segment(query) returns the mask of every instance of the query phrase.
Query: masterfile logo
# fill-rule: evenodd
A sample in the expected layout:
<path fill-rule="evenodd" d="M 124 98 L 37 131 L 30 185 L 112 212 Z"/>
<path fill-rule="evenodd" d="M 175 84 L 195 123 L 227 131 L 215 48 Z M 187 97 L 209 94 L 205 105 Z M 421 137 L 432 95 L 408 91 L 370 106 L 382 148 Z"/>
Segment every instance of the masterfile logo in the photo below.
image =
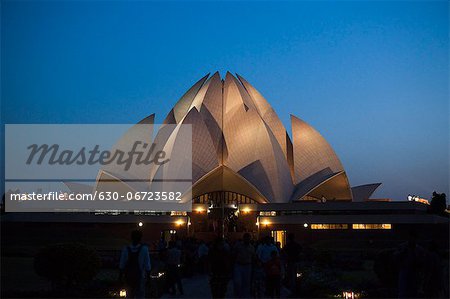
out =
<path fill-rule="evenodd" d="M 123 165 L 125 171 L 129 170 L 132 164 L 141 165 L 149 165 L 153 163 L 157 165 L 163 165 L 171 160 L 166 158 L 166 153 L 162 150 L 154 152 L 156 146 L 153 142 L 149 147 L 149 144 L 141 141 L 134 141 L 131 151 L 126 152 L 117 149 L 113 151 L 100 149 L 100 145 L 96 145 L 91 149 L 82 148 L 78 150 L 66 149 L 61 149 L 58 144 L 49 145 L 47 144 L 33 144 L 27 147 L 30 151 L 26 164 L 29 165 L 33 163 L 40 165 L 44 163 L 51 165 L 59 164 L 60 165 L 70 165 L 74 164 L 81 165 L 87 164 L 92 165 L 98 164 L 103 165 L 107 165 L 115 163 L 118 165 Z"/>
<path fill-rule="evenodd" d="M 102 209 L 127 211 L 142 210 L 165 211 L 181 210 L 185 211 L 191 208 L 190 198 L 192 183 L 192 138 L 191 125 L 161 125 L 147 124 L 125 125 L 6 125 L 6 149 L 5 188 L 10 196 L 6 200 L 6 211 L 34 211 L 38 212 L 57 211 L 91 211 Z"/>

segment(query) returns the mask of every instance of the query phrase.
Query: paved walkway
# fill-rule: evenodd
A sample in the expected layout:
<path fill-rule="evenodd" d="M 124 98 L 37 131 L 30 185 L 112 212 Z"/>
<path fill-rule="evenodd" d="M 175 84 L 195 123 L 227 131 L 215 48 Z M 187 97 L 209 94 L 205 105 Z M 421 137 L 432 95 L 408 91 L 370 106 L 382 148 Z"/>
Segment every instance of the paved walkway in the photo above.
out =
<path fill-rule="evenodd" d="M 163 294 L 162 298 L 211 298 L 211 295 L 209 283 L 209 275 L 196 275 L 190 278 L 186 278 L 182 279 L 182 281 L 184 292 L 184 296 L 177 295 L 175 296 L 167 294 Z M 231 298 L 233 293 L 233 289 L 231 280 L 230 280 L 227 291 L 226 298 Z"/>
<path fill-rule="evenodd" d="M 186 278 L 182 279 L 184 294 L 183 296 L 177 295 L 175 296 L 167 294 L 163 294 L 162 298 L 211 298 L 211 295 L 209 283 L 209 279 L 208 275 L 196 275 L 190 278 Z M 233 284 L 231 279 L 228 284 L 227 292 L 225 298 L 233 298 Z M 281 294 L 281 298 L 287 298 L 289 291 L 282 287 Z"/>

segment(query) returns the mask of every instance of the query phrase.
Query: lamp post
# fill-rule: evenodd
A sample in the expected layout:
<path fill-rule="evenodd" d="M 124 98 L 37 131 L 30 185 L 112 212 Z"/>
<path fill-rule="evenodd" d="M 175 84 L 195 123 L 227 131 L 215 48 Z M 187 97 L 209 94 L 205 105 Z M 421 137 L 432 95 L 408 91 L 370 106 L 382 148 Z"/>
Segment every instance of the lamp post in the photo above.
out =
<path fill-rule="evenodd" d="M 259 241 L 260 235 L 260 216 L 258 215 L 256 219 L 257 233 L 257 237 Z"/>
<path fill-rule="evenodd" d="M 221 218 L 221 237 L 224 238 L 225 238 L 225 210 L 223 194 L 222 192 L 220 195 L 221 209 L 221 214 L 222 212 Z"/>
<path fill-rule="evenodd" d="M 186 215 L 186 225 L 187 235 L 189 238 L 189 231 L 190 231 L 189 229 L 191 224 L 190 220 L 190 216 L 188 215 Z"/>

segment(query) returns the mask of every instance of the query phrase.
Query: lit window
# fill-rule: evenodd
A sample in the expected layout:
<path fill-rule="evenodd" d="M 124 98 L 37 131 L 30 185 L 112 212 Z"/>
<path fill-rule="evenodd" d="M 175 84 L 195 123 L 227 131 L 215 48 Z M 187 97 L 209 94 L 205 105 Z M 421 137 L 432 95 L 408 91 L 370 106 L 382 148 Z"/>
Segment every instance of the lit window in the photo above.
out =
<path fill-rule="evenodd" d="M 348 229 L 348 225 L 346 224 L 311 224 L 311 229 L 316 230 L 320 230 L 337 229 Z"/>
<path fill-rule="evenodd" d="M 261 211 L 260 214 L 260 216 L 276 216 L 276 211 Z"/>
<path fill-rule="evenodd" d="M 352 227 L 354 229 L 378 229 L 376 230 L 383 229 L 392 229 L 392 225 L 390 224 L 353 224 Z"/>
<path fill-rule="evenodd" d="M 187 212 L 185 211 L 171 211 L 171 214 L 169 215 L 174 216 L 186 216 L 187 214 Z"/>
<path fill-rule="evenodd" d="M 198 213 L 201 213 L 205 212 L 205 209 L 202 207 L 198 207 L 194 210 Z"/>
<path fill-rule="evenodd" d="M 247 214 L 251 212 L 251 209 L 247 207 L 246 207 L 242 209 L 242 213 Z"/>

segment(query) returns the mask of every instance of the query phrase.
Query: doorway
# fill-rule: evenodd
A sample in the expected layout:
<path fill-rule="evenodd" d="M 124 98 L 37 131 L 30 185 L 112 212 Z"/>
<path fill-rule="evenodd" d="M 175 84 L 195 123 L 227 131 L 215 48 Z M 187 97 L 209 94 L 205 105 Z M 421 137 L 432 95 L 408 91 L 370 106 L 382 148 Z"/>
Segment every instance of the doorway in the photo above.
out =
<path fill-rule="evenodd" d="M 282 248 L 285 246 L 286 242 L 286 231 L 284 230 L 273 230 L 271 231 L 271 235 L 273 238 L 275 243 L 280 242 L 280 248 Z"/>

